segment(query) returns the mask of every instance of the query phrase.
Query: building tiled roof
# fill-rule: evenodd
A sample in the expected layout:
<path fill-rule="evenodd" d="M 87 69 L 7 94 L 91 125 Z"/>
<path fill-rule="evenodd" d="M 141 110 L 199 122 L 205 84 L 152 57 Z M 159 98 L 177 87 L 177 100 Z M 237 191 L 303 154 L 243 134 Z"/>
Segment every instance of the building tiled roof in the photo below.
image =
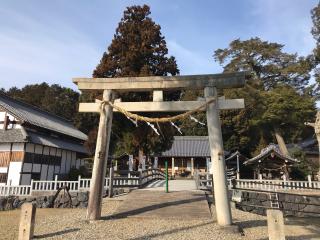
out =
<path fill-rule="evenodd" d="M 49 136 L 37 133 L 31 132 L 28 131 L 29 140 L 31 143 L 44 145 L 47 146 L 59 148 L 77 152 L 87 154 L 87 152 L 83 144 L 62 139 Z"/>
<path fill-rule="evenodd" d="M 87 136 L 83 133 L 74 127 L 72 123 L 67 120 L 45 111 L 33 106 L 9 97 L 3 94 L 0 94 L 0 107 L 4 108 L 7 111 L 21 121 L 26 122 L 32 125 L 46 129 L 82 140 L 86 140 Z"/>
<path fill-rule="evenodd" d="M 262 149 L 260 154 L 248 160 L 243 163 L 245 165 L 249 165 L 254 163 L 267 157 L 272 153 L 273 153 L 278 157 L 288 162 L 289 163 L 291 163 L 300 162 L 296 159 L 292 158 L 289 156 L 283 154 L 280 150 L 277 144 L 268 144 L 270 145 L 263 149 Z"/>
<path fill-rule="evenodd" d="M 59 148 L 67 150 L 74 151 L 79 153 L 83 153 L 87 154 L 87 152 L 82 143 L 75 141 L 68 140 L 60 138 L 53 137 L 39 133 L 33 132 L 27 130 L 21 129 L 11 129 L 5 130 L 1 129 L 0 132 L 0 142 L 3 143 L 21 143 L 25 142 L 44 145 L 47 146 Z"/>
<path fill-rule="evenodd" d="M 175 135 L 173 144 L 170 150 L 168 150 L 162 153 L 161 156 L 174 157 L 210 157 L 210 150 L 208 136 L 176 136 Z"/>

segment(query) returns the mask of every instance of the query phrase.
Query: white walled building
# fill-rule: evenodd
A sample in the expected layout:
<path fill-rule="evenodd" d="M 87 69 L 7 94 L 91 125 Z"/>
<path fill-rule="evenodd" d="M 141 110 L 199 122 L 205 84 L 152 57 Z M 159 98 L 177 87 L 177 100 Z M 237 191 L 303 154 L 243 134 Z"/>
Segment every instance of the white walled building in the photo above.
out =
<path fill-rule="evenodd" d="M 21 185 L 30 184 L 31 179 L 38 180 L 53 180 L 55 175 L 67 175 L 72 167 L 78 168 L 85 163 L 80 159 L 88 155 L 83 145 L 84 141 L 88 138 L 85 134 L 75 128 L 70 121 L 57 116 L 33 106 L 11 98 L 3 94 L 0 94 L 0 185 L 10 183 L 13 185 Z"/>

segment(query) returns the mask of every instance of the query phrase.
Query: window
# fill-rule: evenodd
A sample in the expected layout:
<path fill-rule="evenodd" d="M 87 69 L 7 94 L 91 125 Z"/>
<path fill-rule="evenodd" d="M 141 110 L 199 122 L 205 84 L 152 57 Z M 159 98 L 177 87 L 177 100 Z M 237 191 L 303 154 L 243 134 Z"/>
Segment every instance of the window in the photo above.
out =
<path fill-rule="evenodd" d="M 0 183 L 6 183 L 7 181 L 7 173 L 0 173 Z"/>

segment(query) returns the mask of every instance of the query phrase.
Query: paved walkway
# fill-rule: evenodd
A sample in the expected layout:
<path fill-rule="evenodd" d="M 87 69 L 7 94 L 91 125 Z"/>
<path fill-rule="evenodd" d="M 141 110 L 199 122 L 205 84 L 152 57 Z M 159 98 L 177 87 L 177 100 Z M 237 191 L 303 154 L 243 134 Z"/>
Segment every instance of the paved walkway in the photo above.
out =
<path fill-rule="evenodd" d="M 175 191 L 167 193 L 158 190 L 154 191 L 150 190 L 148 191 L 141 189 L 139 190 L 134 190 L 126 196 L 121 204 L 112 218 L 135 217 L 143 217 L 159 219 L 177 218 L 180 219 L 211 219 L 211 215 L 209 209 L 205 194 L 201 191 L 196 190 L 190 191 Z M 181 187 L 181 190 L 187 186 L 179 182 L 176 186 L 176 188 Z"/>
<path fill-rule="evenodd" d="M 196 190 L 196 184 L 194 180 L 170 180 L 169 183 L 169 190 L 170 192 L 185 191 L 192 191 Z M 155 181 L 146 186 L 143 190 L 160 191 L 165 191 L 165 180 L 157 180 L 159 181 Z"/>
<path fill-rule="evenodd" d="M 134 190 L 126 196 L 125 195 L 124 200 L 117 210 L 113 217 L 138 217 L 161 218 L 199 219 L 211 219 L 211 216 L 206 197 L 203 191 L 196 190 L 196 185 L 194 180 L 169 180 L 169 193 L 165 192 L 165 180 L 159 180 L 148 185 L 143 189 Z"/>

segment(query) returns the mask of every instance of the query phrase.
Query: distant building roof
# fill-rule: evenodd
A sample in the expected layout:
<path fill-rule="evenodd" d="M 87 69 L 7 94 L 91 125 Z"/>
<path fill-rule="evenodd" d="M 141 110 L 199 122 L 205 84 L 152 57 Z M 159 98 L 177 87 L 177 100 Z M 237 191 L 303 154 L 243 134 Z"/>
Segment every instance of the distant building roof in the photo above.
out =
<path fill-rule="evenodd" d="M 234 159 L 236 160 L 237 158 L 237 156 L 239 156 L 239 160 L 243 161 L 249 159 L 246 157 L 238 151 L 237 151 L 233 153 L 229 156 L 229 157 L 224 160 L 226 161 L 230 161 Z"/>
<path fill-rule="evenodd" d="M 174 136 L 174 141 L 171 148 L 169 150 L 162 152 L 160 156 L 169 157 L 210 157 L 210 148 L 208 136 Z M 225 154 L 227 153 L 226 151 Z"/>
<path fill-rule="evenodd" d="M 262 161 L 267 158 L 272 154 L 277 157 L 281 159 L 282 159 L 289 164 L 292 163 L 299 162 L 298 160 L 290 157 L 283 154 L 282 153 L 279 148 L 278 145 L 271 143 L 266 148 L 262 149 L 260 154 L 248 160 L 243 163 L 244 165 L 248 165 L 253 164 L 257 162 Z"/>
<path fill-rule="evenodd" d="M 66 135 L 82 140 L 86 140 L 87 136 L 83 133 L 74 127 L 72 123 L 65 119 L 45 111 L 33 106 L 9 97 L 1 93 L 0 94 L 0 107 L 4 108 L 7 111 L 21 121 L 26 122 L 32 125 L 53 131 L 62 134 Z"/>
<path fill-rule="evenodd" d="M 168 150 L 162 153 L 161 156 L 174 157 L 210 157 L 210 150 L 208 136 L 174 136 L 174 141 L 170 150 Z"/>

